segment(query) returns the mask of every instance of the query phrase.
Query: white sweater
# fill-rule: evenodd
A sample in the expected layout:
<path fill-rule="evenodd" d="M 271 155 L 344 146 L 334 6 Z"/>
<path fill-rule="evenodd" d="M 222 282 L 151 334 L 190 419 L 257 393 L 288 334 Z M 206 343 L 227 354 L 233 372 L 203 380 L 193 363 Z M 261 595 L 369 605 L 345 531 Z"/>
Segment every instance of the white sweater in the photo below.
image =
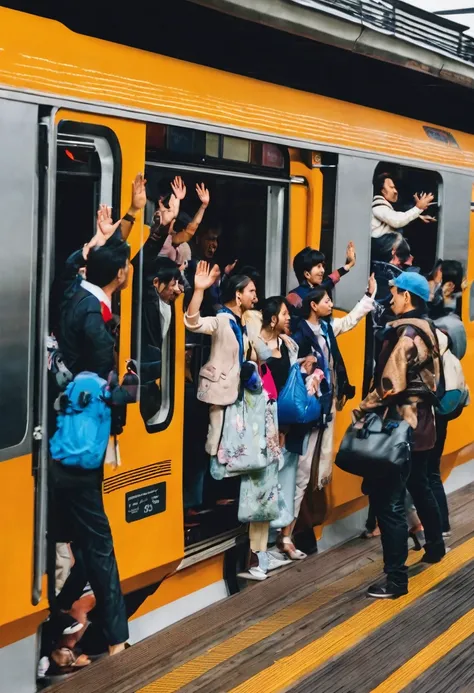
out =
<path fill-rule="evenodd" d="M 378 238 L 386 234 L 397 230 L 406 226 L 421 215 L 422 210 L 416 206 L 405 212 L 398 212 L 394 210 L 392 205 L 382 195 L 377 195 L 373 198 L 372 209 L 371 232 L 371 238 Z"/>

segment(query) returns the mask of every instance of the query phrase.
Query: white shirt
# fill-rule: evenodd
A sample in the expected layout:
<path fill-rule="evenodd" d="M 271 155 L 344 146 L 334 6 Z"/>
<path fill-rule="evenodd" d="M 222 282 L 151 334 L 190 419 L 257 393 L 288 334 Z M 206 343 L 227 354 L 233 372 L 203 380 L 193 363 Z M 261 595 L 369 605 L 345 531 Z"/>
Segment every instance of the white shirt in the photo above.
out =
<path fill-rule="evenodd" d="M 397 230 L 406 226 L 420 216 L 423 210 L 415 206 L 411 209 L 405 212 L 401 212 L 395 211 L 392 205 L 382 195 L 377 195 L 373 198 L 372 209 L 371 232 L 371 238 L 378 238 L 386 234 Z"/>
<path fill-rule="evenodd" d="M 96 297 L 99 301 L 103 303 L 108 307 L 110 311 L 112 311 L 112 307 L 110 298 L 106 295 L 103 289 L 83 279 L 80 286 Z"/>

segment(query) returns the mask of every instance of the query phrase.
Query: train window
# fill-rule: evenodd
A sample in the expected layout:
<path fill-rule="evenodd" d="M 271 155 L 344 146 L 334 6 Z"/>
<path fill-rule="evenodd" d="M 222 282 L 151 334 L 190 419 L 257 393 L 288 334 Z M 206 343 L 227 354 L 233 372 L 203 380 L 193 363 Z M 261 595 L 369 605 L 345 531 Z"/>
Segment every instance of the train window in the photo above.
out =
<path fill-rule="evenodd" d="M 321 169 L 323 179 L 322 190 L 322 208 L 320 244 L 319 248 L 324 254 L 326 258 L 327 268 L 330 270 L 336 267 L 333 263 L 338 262 L 339 258 L 334 259 L 335 202 L 336 198 L 337 169 L 338 159 L 337 155 L 329 153 L 313 153 L 312 157 L 313 165 Z"/>
<path fill-rule="evenodd" d="M 372 260 L 385 260 L 385 250 L 384 235 L 391 231 L 401 234 L 407 242 L 410 249 L 402 259 L 402 263 L 419 268 L 424 275 L 431 272 L 437 259 L 438 235 L 440 216 L 440 196 L 442 192 L 442 177 L 436 172 L 382 162 L 377 165 L 374 175 L 374 192 L 371 227 L 372 237 Z M 425 193 L 432 193 L 433 198 L 429 206 L 420 213 L 416 208 L 417 199 L 413 196 L 421 197 Z M 390 227 L 390 218 L 383 214 L 394 210 L 407 214 L 394 221 L 394 226 Z"/>
<path fill-rule="evenodd" d="M 121 152 L 115 133 L 107 127 L 64 120 L 60 122 L 58 128 L 57 151 L 56 198 L 55 223 L 54 277 L 60 277 L 66 260 L 72 252 L 83 246 L 95 233 L 97 209 L 100 203 L 110 205 L 118 214 L 121 167 Z M 50 305 L 51 328 L 54 332 L 58 315 L 58 309 L 61 297 L 58 293 L 61 289 L 59 284 L 53 283 Z M 114 311 L 119 308 L 115 304 Z"/>
<path fill-rule="evenodd" d="M 269 173 L 273 176 L 286 177 L 288 173 L 288 154 L 286 150 L 274 144 L 255 141 L 244 138 L 194 130 L 187 128 L 157 124 L 149 124 L 147 128 L 146 157 L 148 161 L 158 163 L 163 162 L 190 163 L 227 169 L 244 170 L 248 172 Z"/>

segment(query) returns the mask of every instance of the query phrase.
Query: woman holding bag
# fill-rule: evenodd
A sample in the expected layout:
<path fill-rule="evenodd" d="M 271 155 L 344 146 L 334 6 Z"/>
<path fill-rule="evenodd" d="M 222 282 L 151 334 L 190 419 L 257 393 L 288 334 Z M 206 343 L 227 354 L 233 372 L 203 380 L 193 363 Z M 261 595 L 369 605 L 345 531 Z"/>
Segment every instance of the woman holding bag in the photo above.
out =
<path fill-rule="evenodd" d="M 211 351 L 209 361 L 200 369 L 197 398 L 209 405 L 209 430 L 205 450 L 211 457 L 211 474 L 216 480 L 240 475 L 239 521 L 250 524 L 250 554 L 247 578 L 258 580 L 265 580 L 268 563 L 265 549 L 268 521 L 278 515 L 278 470 L 281 454 L 272 413 L 272 406 L 263 393 L 254 361 L 253 352 L 242 317 L 245 312 L 254 313 L 253 308 L 257 301 L 255 285 L 249 277 L 241 275 L 230 276 L 222 292 L 223 307 L 215 317 L 201 317 L 199 312 L 205 291 L 214 284 L 219 274 L 218 266 L 211 269 L 207 262 L 199 262 L 196 270 L 193 295 L 184 319 L 186 327 L 191 331 L 211 335 Z"/>
<path fill-rule="evenodd" d="M 211 268 L 208 262 L 200 261 L 197 266 L 194 281 L 194 292 L 184 317 L 185 326 L 190 331 L 211 336 L 211 349 L 209 361 L 200 369 L 197 399 L 210 405 L 208 435 L 206 445 L 206 452 L 211 455 L 216 455 L 223 424 L 225 407 L 234 403 L 237 399 L 239 392 L 241 367 L 249 352 L 250 345 L 245 327 L 242 323 L 242 314 L 248 310 L 252 310 L 257 301 L 255 284 L 249 277 L 242 275 L 233 275 L 226 284 L 222 298 L 224 304 L 215 317 L 201 317 L 200 310 L 205 291 L 215 283 L 221 273 L 217 264 Z"/>
<path fill-rule="evenodd" d="M 267 572 L 286 564 L 289 559 L 283 559 L 280 552 L 267 551 L 269 528 L 280 529 L 293 520 L 296 470 L 298 455 L 287 451 L 284 446 L 285 430 L 278 426 L 276 401 L 280 392 L 284 389 L 292 366 L 297 363 L 298 348 L 295 342 L 285 334 L 289 331 L 290 317 L 289 308 L 285 298 L 278 296 L 267 299 L 262 306 L 262 312 L 250 311 L 244 315 L 252 344 L 257 354 L 260 374 L 267 401 L 266 415 L 267 421 L 271 418 L 270 428 L 278 431 L 281 454 L 277 471 L 267 468 L 265 475 L 277 472 L 276 476 L 278 499 L 277 514 L 271 519 L 264 521 L 257 521 L 255 511 L 251 517 L 249 531 L 251 550 L 250 563 L 247 571 L 238 576 L 248 579 L 259 580 L 266 579 Z M 312 367 L 312 362 L 305 359 L 305 363 L 297 367 Z M 242 478 L 243 488 L 247 483 L 246 479 Z"/>
<path fill-rule="evenodd" d="M 317 489 L 322 489 L 331 481 L 332 473 L 334 418 L 337 409 L 341 410 L 345 403 L 345 394 L 348 390 L 348 380 L 343 361 L 336 342 L 337 336 L 353 329 L 374 308 L 374 299 L 377 288 L 375 278 L 371 274 L 366 294 L 346 317 L 330 319 L 334 304 L 323 286 L 314 288 L 304 300 L 302 308 L 302 319 L 292 339 L 299 345 L 299 357 L 313 357 L 316 367 L 323 372 L 329 389 L 329 397 L 323 407 L 321 425 L 307 427 L 305 438 L 294 446 L 300 450 L 297 469 L 294 508 L 294 519 L 287 527 L 283 528 L 278 545 L 279 549 L 293 560 L 300 560 L 306 557 L 304 553 L 296 549 L 291 538 L 306 490 L 312 476 L 317 479 L 316 483 Z"/>

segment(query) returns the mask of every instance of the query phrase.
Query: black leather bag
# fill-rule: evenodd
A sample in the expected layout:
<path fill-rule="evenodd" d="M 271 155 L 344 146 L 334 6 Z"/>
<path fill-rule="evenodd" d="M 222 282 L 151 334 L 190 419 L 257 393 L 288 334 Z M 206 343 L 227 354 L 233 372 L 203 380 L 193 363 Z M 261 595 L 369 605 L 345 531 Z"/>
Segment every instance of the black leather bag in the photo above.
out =
<path fill-rule="evenodd" d="M 349 473 L 369 479 L 380 479 L 398 476 L 406 477 L 409 472 L 411 456 L 411 446 L 412 430 L 408 423 L 403 420 L 398 420 L 387 418 L 377 413 L 367 413 L 359 420 L 354 422 L 347 430 L 336 457 L 335 464 L 341 469 Z"/>

